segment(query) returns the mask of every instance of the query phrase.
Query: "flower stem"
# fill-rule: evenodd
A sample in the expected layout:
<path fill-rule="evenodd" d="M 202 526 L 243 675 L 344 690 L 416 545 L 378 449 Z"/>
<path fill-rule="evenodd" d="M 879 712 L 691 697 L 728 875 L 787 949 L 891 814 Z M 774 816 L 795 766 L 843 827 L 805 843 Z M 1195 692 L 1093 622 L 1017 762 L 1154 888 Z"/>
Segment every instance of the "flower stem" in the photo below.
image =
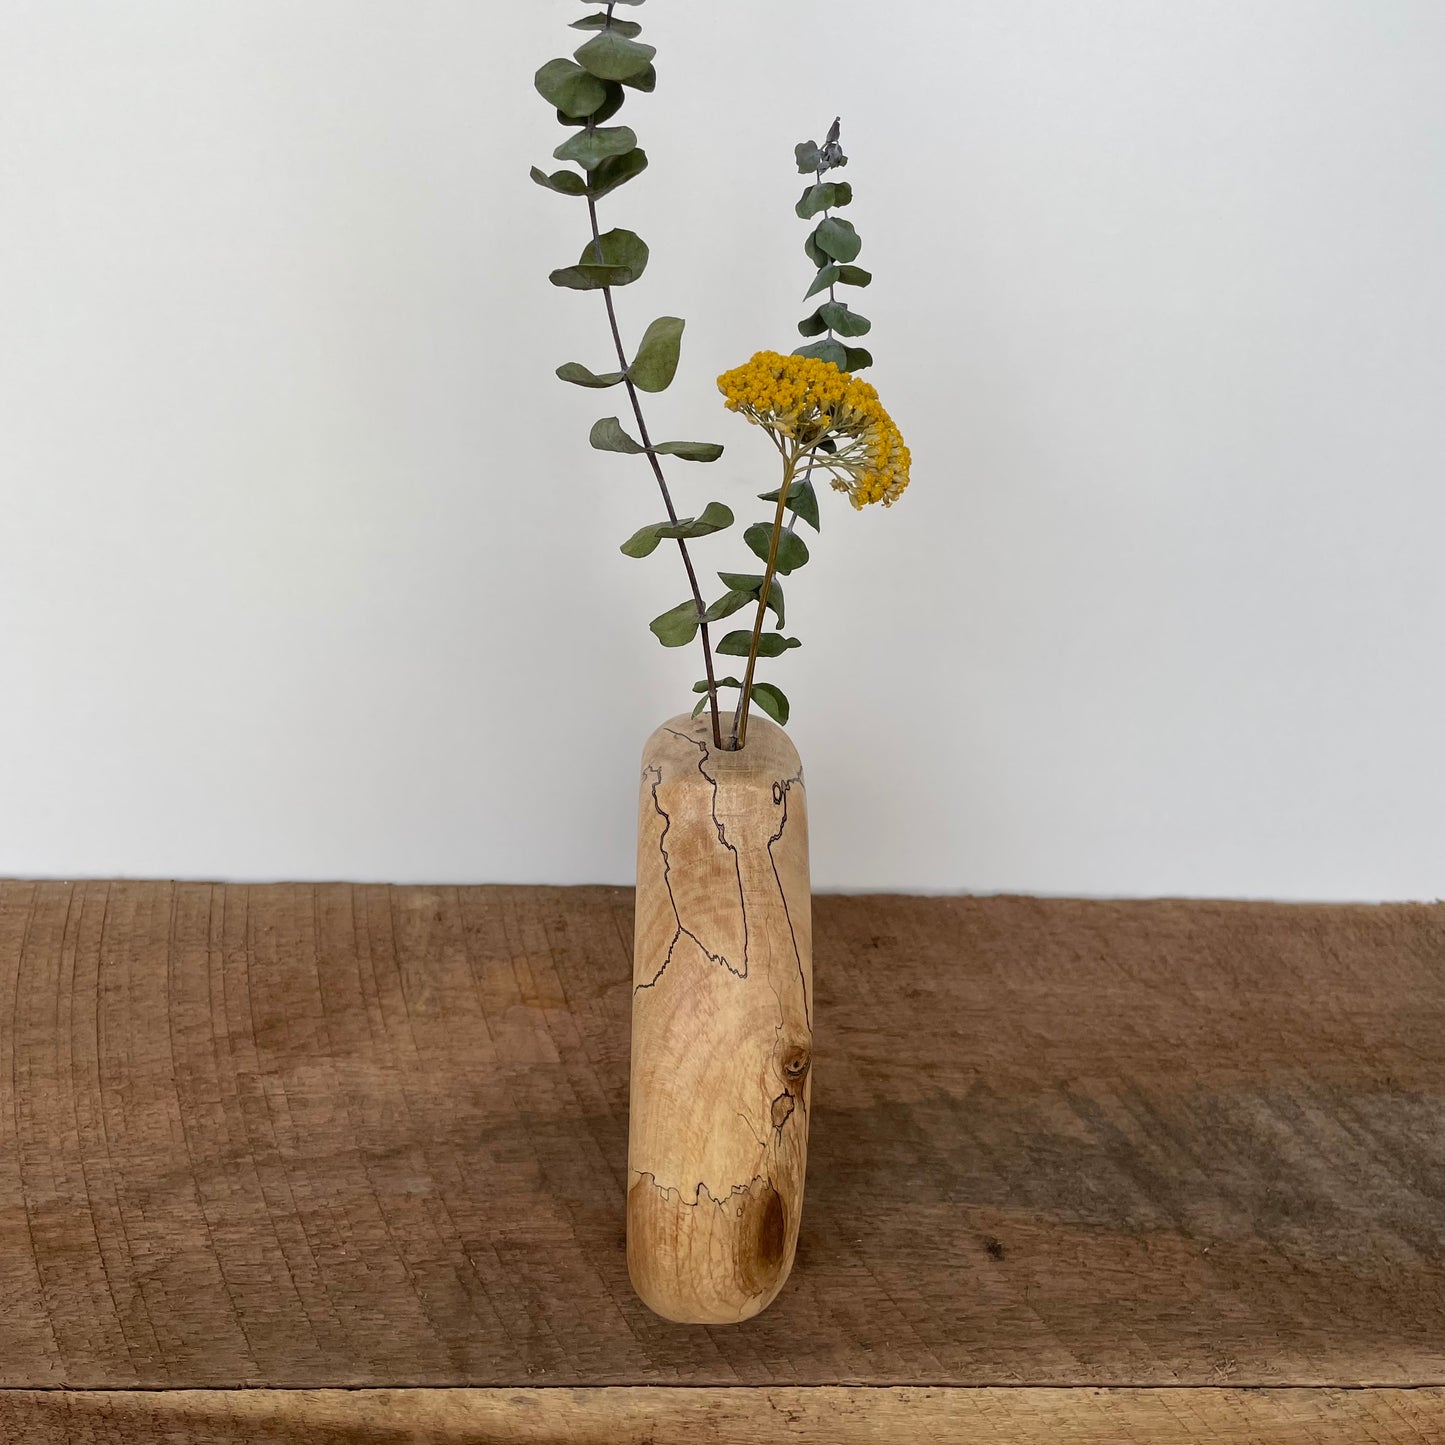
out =
<path fill-rule="evenodd" d="M 756 663 L 784 525 L 786 506 L 795 471 L 796 455 L 785 455 L 782 484 L 780 489 L 769 549 L 740 697 L 734 720 L 730 742 L 733 750 L 740 750 L 745 746 L 747 721 Z"/>

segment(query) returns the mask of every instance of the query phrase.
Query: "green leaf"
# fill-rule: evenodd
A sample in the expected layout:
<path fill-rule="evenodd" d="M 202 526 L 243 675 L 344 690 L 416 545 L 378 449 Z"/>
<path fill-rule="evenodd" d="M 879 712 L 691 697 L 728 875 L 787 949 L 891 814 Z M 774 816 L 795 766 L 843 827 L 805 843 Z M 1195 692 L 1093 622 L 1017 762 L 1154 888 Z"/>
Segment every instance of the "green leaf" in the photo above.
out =
<path fill-rule="evenodd" d="M 873 358 L 871 352 L 864 348 L 847 347 L 846 352 L 846 363 L 843 369 L 848 372 L 852 373 L 873 365 Z"/>
<path fill-rule="evenodd" d="M 826 326 L 841 336 L 850 337 L 862 336 L 871 330 L 871 321 L 860 314 L 852 311 L 844 302 L 827 302 L 820 307 L 817 314 Z"/>
<path fill-rule="evenodd" d="M 799 144 L 795 147 L 795 155 L 798 172 L 802 174 L 816 174 L 820 168 L 822 159 L 820 149 L 814 141 L 807 141 Z"/>
<path fill-rule="evenodd" d="M 734 521 L 734 515 L 730 508 L 719 502 L 710 502 L 696 518 L 682 519 L 676 524 L 665 526 L 660 535 L 666 538 L 684 538 L 689 539 L 709 535 L 730 527 Z"/>
<path fill-rule="evenodd" d="M 645 151 L 639 147 L 624 154 L 605 158 L 588 176 L 589 185 L 588 193 L 593 200 L 599 199 L 624 184 L 647 168 L 648 162 Z"/>
<path fill-rule="evenodd" d="M 607 100 L 608 92 L 602 80 L 581 66 L 560 58 L 548 62 L 537 71 L 534 78 L 534 86 L 540 94 L 566 116 L 574 118 L 584 118 L 595 113 Z"/>
<path fill-rule="evenodd" d="M 774 567 L 779 575 L 786 576 L 799 567 L 805 565 L 809 558 L 808 549 L 800 536 L 783 529 L 778 535 L 778 544 Z M 743 539 L 756 556 L 766 563 L 772 546 L 774 529 L 771 523 L 756 523 L 746 528 Z"/>
<path fill-rule="evenodd" d="M 731 510 L 722 503 L 711 502 L 697 518 L 684 518 L 675 523 L 665 521 L 649 525 L 638 530 L 620 549 L 626 555 L 639 558 L 647 556 L 665 539 L 691 539 L 713 534 L 730 527 L 735 519 Z"/>
<path fill-rule="evenodd" d="M 756 593 L 734 589 L 727 592 L 724 596 L 713 603 L 706 609 L 705 620 L 710 623 L 721 620 L 733 614 L 757 600 Z"/>
<path fill-rule="evenodd" d="M 852 186 L 846 182 L 819 182 L 805 189 L 795 208 L 796 214 L 803 219 L 809 219 L 823 211 L 849 204 L 852 199 Z"/>
<path fill-rule="evenodd" d="M 797 328 L 800 334 L 806 337 L 820 336 L 827 328 L 821 316 L 821 308 L 799 323 Z"/>
<path fill-rule="evenodd" d="M 624 266 L 583 264 L 577 266 L 557 269 L 550 273 L 549 279 L 554 286 L 579 290 L 593 290 L 628 284 L 634 277 L 630 269 Z"/>
<path fill-rule="evenodd" d="M 821 222 L 811 235 L 818 249 L 833 260 L 844 263 L 852 262 L 861 250 L 861 240 L 852 224 L 842 218 L 830 217 Z"/>
<path fill-rule="evenodd" d="M 832 257 L 821 249 L 817 240 L 816 228 L 805 240 L 804 245 L 805 253 L 813 264 L 820 268 L 825 268 L 832 263 Z"/>
<path fill-rule="evenodd" d="M 613 28 L 602 31 L 586 42 L 574 52 L 575 60 L 589 74 L 602 80 L 624 82 L 647 69 L 656 53 L 655 47 L 624 36 Z"/>
<path fill-rule="evenodd" d="M 839 265 L 835 263 L 823 267 L 803 299 L 808 299 L 819 292 L 838 284 L 844 284 L 865 287 L 871 283 L 872 277 L 871 273 L 860 267 L 849 265 Z"/>
<path fill-rule="evenodd" d="M 585 245 L 579 258 L 578 271 L 603 270 L 622 271 L 625 275 L 603 284 L 625 285 L 640 278 L 646 269 L 650 254 L 648 246 L 639 236 L 629 230 L 617 228 L 601 234 L 595 241 L 590 241 Z"/>
<path fill-rule="evenodd" d="M 655 90 L 657 79 L 655 68 L 650 65 L 637 74 L 622 81 L 622 84 L 643 93 L 651 93 Z"/>
<path fill-rule="evenodd" d="M 656 617 L 649 625 L 651 630 L 665 647 L 676 647 L 688 645 L 696 635 L 700 621 L 696 605 L 692 598 Z"/>
<path fill-rule="evenodd" d="M 821 360 L 832 362 L 842 370 L 846 370 L 847 356 L 847 348 L 835 340 L 826 339 L 795 350 L 794 355 L 814 357 Z"/>
<path fill-rule="evenodd" d="M 558 147 L 553 154 L 556 159 L 578 163 L 586 170 L 594 170 L 606 157 L 623 154 L 637 147 L 636 133 L 628 126 L 594 128 L 582 130 Z"/>
<path fill-rule="evenodd" d="M 802 646 L 799 639 L 786 637 L 777 632 L 765 632 L 759 635 L 758 656 L 765 658 L 777 657 L 787 650 Z M 750 631 L 739 630 L 728 633 L 717 645 L 715 650 L 718 654 L 730 656 L 749 656 L 752 643 L 752 635 Z"/>
<path fill-rule="evenodd" d="M 703 463 L 716 461 L 723 455 L 724 447 L 720 444 L 680 441 L 656 444 L 653 448 L 655 454 L 676 456 L 679 460 Z"/>
<path fill-rule="evenodd" d="M 626 92 L 620 84 L 615 82 L 602 82 L 607 96 L 602 105 L 592 111 L 584 118 L 571 117 L 560 109 L 556 112 L 558 122 L 569 127 L 581 124 L 583 119 L 590 121 L 594 125 L 599 125 L 609 119 L 621 109 L 626 97 Z"/>
<path fill-rule="evenodd" d="M 752 699 L 770 718 L 781 726 L 785 726 L 791 713 L 788 700 L 781 690 L 771 683 L 755 683 L 752 690 Z"/>
<path fill-rule="evenodd" d="M 621 383 L 625 378 L 625 373 L 619 372 L 596 374 L 578 363 L 570 362 L 556 368 L 556 374 L 559 379 L 579 386 L 596 389 L 604 389 Z"/>
<path fill-rule="evenodd" d="M 645 453 L 645 448 L 628 435 L 621 425 L 618 417 L 609 417 L 598 420 L 591 429 L 589 436 L 589 443 L 594 449 L 630 455 L 639 455 Z"/>
<path fill-rule="evenodd" d="M 805 476 L 791 485 L 785 506 L 803 520 L 808 522 L 816 532 L 820 531 L 820 525 L 817 495 L 810 477 Z M 759 494 L 759 500 L 774 502 L 778 500 L 781 488 L 768 493 Z"/>
<path fill-rule="evenodd" d="M 558 193 L 571 196 L 586 195 L 587 183 L 584 178 L 571 171 L 559 171 L 548 175 L 535 166 L 530 169 L 530 177 L 539 185 Z"/>
<path fill-rule="evenodd" d="M 827 264 L 819 271 L 812 285 L 805 294 L 805 300 L 837 284 L 841 277 L 842 268 L 835 264 Z"/>
<path fill-rule="evenodd" d="M 680 345 L 685 323 L 682 319 L 673 317 L 660 317 L 649 326 L 628 371 L 633 384 L 645 392 L 654 393 L 663 391 L 670 385 L 676 373 L 680 357 Z"/>
<path fill-rule="evenodd" d="M 693 689 L 694 693 L 703 693 L 702 697 L 693 710 L 692 717 L 697 718 L 708 706 L 709 700 L 708 696 L 709 688 L 708 680 L 704 679 L 694 684 Z M 716 679 L 713 686 L 719 690 L 726 688 L 740 689 L 742 685 L 738 679 L 731 677 L 723 679 Z"/>
<path fill-rule="evenodd" d="M 570 23 L 570 27 L 581 30 L 600 30 L 609 29 L 630 39 L 641 33 L 642 26 L 636 22 L 615 18 L 610 18 L 604 13 L 598 13 Z M 620 4 L 626 0 L 619 0 Z"/>
<path fill-rule="evenodd" d="M 718 572 L 718 576 L 725 586 L 735 591 L 743 592 L 752 600 L 757 600 L 764 579 L 762 574 L 743 574 Z M 775 576 L 770 589 L 767 605 L 774 611 L 779 629 L 784 626 L 784 606 L 783 589 Z"/>

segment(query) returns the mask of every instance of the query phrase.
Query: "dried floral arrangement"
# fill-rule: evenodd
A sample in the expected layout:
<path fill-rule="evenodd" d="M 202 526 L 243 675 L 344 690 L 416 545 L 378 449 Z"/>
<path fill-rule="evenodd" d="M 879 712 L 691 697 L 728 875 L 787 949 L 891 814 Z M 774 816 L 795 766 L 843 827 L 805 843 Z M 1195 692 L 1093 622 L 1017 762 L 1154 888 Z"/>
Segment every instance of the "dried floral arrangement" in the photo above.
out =
<path fill-rule="evenodd" d="M 830 176 L 847 164 L 836 120 L 821 144 L 810 140 L 795 147 L 796 169 L 809 180 L 795 209 L 800 219 L 814 222 L 803 247 L 816 272 L 804 298 L 823 297 L 797 329 L 809 341 L 788 355 L 766 349 L 717 379 L 727 408 L 761 428 L 780 456 L 780 484 L 758 498 L 774 504 L 771 517 L 745 527 L 742 539 L 763 571 L 717 571 L 724 592 L 708 601 L 689 545 L 728 530 L 735 520 L 731 506 L 713 500 L 691 515 L 678 514 L 663 460 L 709 464 L 723 455 L 722 444 L 692 441 L 652 441 L 641 398 L 667 390 L 677 374 L 685 322 L 676 316 L 660 316 L 649 324 L 634 352 L 625 343 L 614 292 L 641 279 L 649 259 L 649 246 L 631 229 L 602 229 L 598 203 L 643 172 L 649 163 L 632 127 L 612 122 L 631 91 L 652 92 L 656 85 L 655 48 L 641 40 L 642 25 L 615 13 L 620 6 L 637 9 L 645 0 L 616 0 L 571 24 L 590 35 L 569 58 L 551 59 L 536 72 L 535 87 L 571 134 L 553 153 L 571 168 L 530 173 L 539 186 L 585 202 L 590 232 L 577 263 L 551 271 L 555 286 L 602 293 L 616 366 L 599 372 L 573 361 L 556 368 L 560 380 L 589 389 L 623 388 L 635 436 L 615 414 L 596 421 L 589 437 L 594 449 L 644 457 L 659 490 L 666 517 L 641 527 L 620 548 L 627 557 L 648 557 L 667 541 L 677 544 L 690 594 L 650 623 L 653 634 L 668 648 L 700 642 L 705 676 L 693 685 L 700 697 L 693 714 L 709 710 L 714 747 L 726 751 L 744 748 L 751 705 L 785 726 L 791 709 L 780 687 L 756 678 L 758 661 L 777 659 L 801 643 L 786 632 L 782 581 L 809 561 L 809 548 L 795 528 L 800 519 L 817 533 L 822 525 L 815 482 L 824 478 L 859 508 L 875 503 L 891 506 L 909 482 L 910 451 L 872 386 L 855 375 L 874 359 L 857 342 L 872 324 L 838 296 L 838 287 L 866 287 L 873 277 L 856 263 L 862 243 L 852 223 L 835 213 L 852 202 L 851 184 Z M 714 636 L 714 627 L 750 609 L 753 625 Z M 718 675 L 717 657 L 743 659 L 742 677 Z M 724 709 L 720 695 L 733 692 L 737 703 Z"/>

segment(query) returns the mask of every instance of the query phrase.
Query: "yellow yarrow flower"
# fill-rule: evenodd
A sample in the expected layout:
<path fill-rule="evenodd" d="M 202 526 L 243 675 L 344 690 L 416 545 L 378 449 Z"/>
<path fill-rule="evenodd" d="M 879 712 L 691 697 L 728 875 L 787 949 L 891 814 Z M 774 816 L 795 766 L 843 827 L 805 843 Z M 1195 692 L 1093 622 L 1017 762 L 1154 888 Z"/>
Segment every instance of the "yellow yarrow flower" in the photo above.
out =
<path fill-rule="evenodd" d="M 831 473 L 831 486 L 848 494 L 855 509 L 879 501 L 890 507 L 909 483 L 910 452 L 872 385 L 840 370 L 834 363 L 816 358 L 765 351 L 756 353 L 749 362 L 717 378 L 727 407 L 767 430 L 787 456 L 810 452 L 813 466 Z M 824 439 L 832 439 L 837 449 L 832 453 L 814 450 Z"/>

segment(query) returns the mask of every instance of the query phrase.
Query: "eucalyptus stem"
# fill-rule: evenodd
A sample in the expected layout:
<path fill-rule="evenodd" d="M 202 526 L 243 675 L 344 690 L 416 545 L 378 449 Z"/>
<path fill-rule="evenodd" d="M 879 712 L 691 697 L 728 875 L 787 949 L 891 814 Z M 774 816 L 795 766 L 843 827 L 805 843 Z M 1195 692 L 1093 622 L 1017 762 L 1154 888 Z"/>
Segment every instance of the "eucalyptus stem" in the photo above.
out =
<path fill-rule="evenodd" d="M 636 386 L 627 374 L 628 362 L 619 327 L 611 287 L 605 285 L 602 289 L 619 368 L 624 374 L 624 384 L 639 431 L 639 436 L 656 480 L 670 523 L 677 525 L 678 518 L 660 462 L 653 448 Z M 708 623 L 704 620 L 706 610 L 695 570 L 685 540 L 679 537 L 677 542 L 699 617 L 699 631 L 703 652 L 714 747 L 724 749 Z M 603 257 L 595 199 L 589 195 L 587 203 L 595 254 L 600 265 Z"/>
<path fill-rule="evenodd" d="M 797 457 L 785 455 L 783 480 L 780 488 L 765 571 L 760 591 L 757 611 L 738 706 L 735 714 L 730 742 L 733 750 L 740 750 L 745 746 L 747 721 L 756 664 L 783 531 L 786 508 L 796 468 Z"/>

